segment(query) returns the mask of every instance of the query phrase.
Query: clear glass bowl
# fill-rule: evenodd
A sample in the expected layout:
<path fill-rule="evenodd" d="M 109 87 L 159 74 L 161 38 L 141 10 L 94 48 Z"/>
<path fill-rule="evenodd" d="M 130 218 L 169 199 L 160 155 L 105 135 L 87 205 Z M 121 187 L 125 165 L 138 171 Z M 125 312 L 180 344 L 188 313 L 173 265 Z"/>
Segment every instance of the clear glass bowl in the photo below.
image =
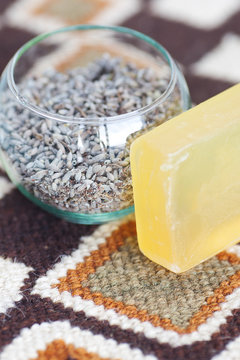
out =
<path fill-rule="evenodd" d="M 75 223 L 96 224 L 116 219 L 134 211 L 129 156 L 131 142 L 137 137 L 166 121 L 191 106 L 189 92 L 183 75 L 167 51 L 157 42 L 145 35 L 130 29 L 121 27 L 109 27 L 86 25 L 80 25 L 65 28 L 38 36 L 20 48 L 8 65 L 2 76 L 0 86 L 0 154 L 3 165 L 12 181 L 26 197 L 50 213 Z M 62 74 L 73 70 L 80 66 L 85 66 L 107 53 L 114 57 L 121 58 L 121 65 L 132 63 L 138 70 L 151 69 L 159 79 L 163 78 L 162 88 L 140 108 L 124 112 L 119 115 L 103 115 L 76 116 L 68 105 L 76 96 L 69 84 L 55 95 L 63 97 L 62 111 L 56 112 L 52 111 L 52 107 L 44 106 L 35 91 L 33 79 L 37 79 L 43 85 L 46 81 L 54 88 L 54 81 L 46 78 L 53 68 Z M 111 114 L 111 102 L 106 100 L 106 107 Z M 69 90 L 69 98 L 62 94 Z M 48 103 L 53 104 L 55 99 L 51 98 Z M 91 102 L 91 93 L 86 101 Z"/>

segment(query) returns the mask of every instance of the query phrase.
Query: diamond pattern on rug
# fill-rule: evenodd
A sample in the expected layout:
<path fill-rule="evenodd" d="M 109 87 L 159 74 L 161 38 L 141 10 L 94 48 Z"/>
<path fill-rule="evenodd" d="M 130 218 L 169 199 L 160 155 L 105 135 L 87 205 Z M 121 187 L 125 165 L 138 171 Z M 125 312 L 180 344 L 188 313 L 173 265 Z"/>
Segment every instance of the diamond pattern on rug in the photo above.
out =
<path fill-rule="evenodd" d="M 82 0 L 38 0 L 34 1 L 24 0 L 18 0 L 8 9 L 6 14 L 7 22 L 13 26 L 28 29 L 35 33 L 50 31 L 53 31 L 57 28 L 69 25 L 93 23 L 91 24 L 114 25 L 124 21 L 140 11 L 141 9 L 141 0 L 123 0 L 119 1 L 113 0 L 90 0 L 86 1 Z"/>
<path fill-rule="evenodd" d="M 68 24 L 86 23 L 88 22 L 108 5 L 108 0 L 87 0 L 89 1 L 81 0 L 68 0 L 67 2 L 64 0 L 48 0 L 43 3 L 43 5 L 39 7 L 34 10 L 34 14 L 39 15 L 46 15 L 58 18 Z"/>
<path fill-rule="evenodd" d="M 128 328 L 135 332 L 140 330 L 147 336 L 155 337 L 159 342 L 163 342 L 170 329 L 176 334 L 171 336 L 171 345 L 176 346 L 188 344 L 201 339 L 209 339 L 210 335 L 217 331 L 220 325 L 226 323 L 226 318 L 237 305 L 240 288 L 240 259 L 236 250 L 237 246 L 233 247 L 231 252 L 223 252 L 182 275 L 173 274 L 160 266 L 151 262 L 141 254 L 137 246 L 135 222 L 131 220 L 100 226 L 92 236 L 84 238 L 78 249 L 69 256 L 65 258 L 44 276 L 38 279 L 31 294 L 38 294 L 44 298 L 47 293 L 54 302 L 60 302 L 66 307 L 71 307 L 76 311 L 84 311 L 87 316 L 94 316 L 100 320 L 107 320 L 113 325 L 117 324 L 121 327 Z M 228 306 L 228 311 L 223 310 Z"/>
<path fill-rule="evenodd" d="M 141 321 L 149 321 L 155 326 L 160 326 L 182 333 L 188 333 L 193 331 L 211 315 L 216 309 L 216 297 L 223 296 L 232 292 L 236 286 L 240 285 L 240 259 L 232 261 L 233 255 L 221 254 L 207 261 L 182 275 L 177 275 L 168 271 L 147 259 L 138 249 L 136 237 L 134 233 L 134 223 L 130 223 L 119 228 L 118 232 L 108 238 L 105 244 L 100 246 L 98 251 L 92 252 L 90 256 L 85 258 L 85 262 L 77 265 L 75 270 L 68 270 L 67 276 L 60 279 L 60 284 L 56 285 L 60 292 L 67 291 L 74 296 L 80 296 L 84 299 L 93 300 L 96 305 L 102 305 L 108 309 L 112 309 L 131 318 L 137 318 Z"/>
<path fill-rule="evenodd" d="M 137 239 L 134 237 L 129 237 L 125 242 L 116 252 L 111 255 L 109 260 L 105 262 L 103 266 L 97 268 L 95 273 L 89 275 L 88 279 L 82 283 L 83 288 L 89 288 L 92 294 L 92 298 L 94 301 L 94 293 L 101 293 L 103 298 L 112 299 L 114 304 L 123 304 L 135 306 L 138 311 L 146 311 L 150 316 L 155 315 L 159 318 L 170 319 L 172 323 L 181 329 L 184 328 L 190 329 L 189 324 L 195 323 L 197 318 L 195 314 L 198 313 L 198 317 L 205 315 L 205 312 L 199 313 L 198 312 L 203 305 L 212 304 L 211 298 L 216 294 L 226 291 L 229 279 L 233 280 L 239 277 L 233 275 L 240 270 L 240 262 L 232 265 L 227 261 L 221 261 L 220 257 L 215 257 L 200 265 L 192 271 L 179 276 L 160 267 L 149 260 L 140 253 L 137 246 Z M 201 279 L 198 278 L 197 273 L 201 273 Z M 220 286 L 225 280 L 226 286 Z M 219 276 L 212 275 L 214 271 Z M 192 326 L 191 328 L 192 332 L 196 328 Z M 212 311 L 210 305 L 208 311 Z M 75 286 L 73 291 L 76 292 Z"/>

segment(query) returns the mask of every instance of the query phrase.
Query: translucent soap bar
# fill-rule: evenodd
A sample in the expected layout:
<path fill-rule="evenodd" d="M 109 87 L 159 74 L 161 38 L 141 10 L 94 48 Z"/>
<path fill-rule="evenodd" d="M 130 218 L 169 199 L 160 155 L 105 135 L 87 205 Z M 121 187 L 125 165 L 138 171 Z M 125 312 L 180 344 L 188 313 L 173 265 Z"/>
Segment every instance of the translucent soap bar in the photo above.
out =
<path fill-rule="evenodd" d="M 189 269 L 226 248 L 240 241 L 240 84 L 233 87 L 167 122 L 135 140 L 131 147 L 131 167 L 133 182 L 135 209 L 139 247 L 148 258 L 174 272 L 180 273 Z"/>

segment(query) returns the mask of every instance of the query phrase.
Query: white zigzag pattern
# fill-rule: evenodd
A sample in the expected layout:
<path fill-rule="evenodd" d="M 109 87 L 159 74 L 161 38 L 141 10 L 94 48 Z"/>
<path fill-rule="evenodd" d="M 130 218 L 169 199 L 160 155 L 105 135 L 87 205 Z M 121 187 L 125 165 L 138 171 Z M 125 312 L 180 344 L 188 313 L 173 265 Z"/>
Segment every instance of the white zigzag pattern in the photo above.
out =
<path fill-rule="evenodd" d="M 50 323 L 34 324 L 30 329 L 26 328 L 22 330 L 19 336 L 14 339 L 12 343 L 6 346 L 0 356 L 0 360 L 7 360 L 11 359 L 18 360 L 27 360 L 38 356 L 37 350 L 45 350 L 48 344 L 56 340 L 62 339 L 67 344 L 71 344 L 78 348 L 84 348 L 86 351 L 98 354 L 98 356 L 105 358 L 128 360 L 157 360 L 155 356 L 149 355 L 145 355 L 138 349 L 133 349 L 127 344 L 118 344 L 114 339 L 106 339 L 101 335 L 93 335 L 90 331 L 82 330 L 77 327 L 71 327 L 69 321 L 55 321 L 57 322 Z"/>

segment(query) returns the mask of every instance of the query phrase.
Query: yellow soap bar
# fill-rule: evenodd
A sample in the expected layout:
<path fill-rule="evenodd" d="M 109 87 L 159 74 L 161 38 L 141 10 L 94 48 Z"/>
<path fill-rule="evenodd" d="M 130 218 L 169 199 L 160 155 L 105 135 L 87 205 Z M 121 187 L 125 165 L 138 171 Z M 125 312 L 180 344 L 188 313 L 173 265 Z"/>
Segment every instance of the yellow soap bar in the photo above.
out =
<path fill-rule="evenodd" d="M 140 249 L 148 258 L 174 272 L 180 273 L 189 269 L 226 248 L 240 241 L 240 83 L 192 109 L 181 114 L 135 140 L 131 147 L 131 166 L 138 239 Z"/>

